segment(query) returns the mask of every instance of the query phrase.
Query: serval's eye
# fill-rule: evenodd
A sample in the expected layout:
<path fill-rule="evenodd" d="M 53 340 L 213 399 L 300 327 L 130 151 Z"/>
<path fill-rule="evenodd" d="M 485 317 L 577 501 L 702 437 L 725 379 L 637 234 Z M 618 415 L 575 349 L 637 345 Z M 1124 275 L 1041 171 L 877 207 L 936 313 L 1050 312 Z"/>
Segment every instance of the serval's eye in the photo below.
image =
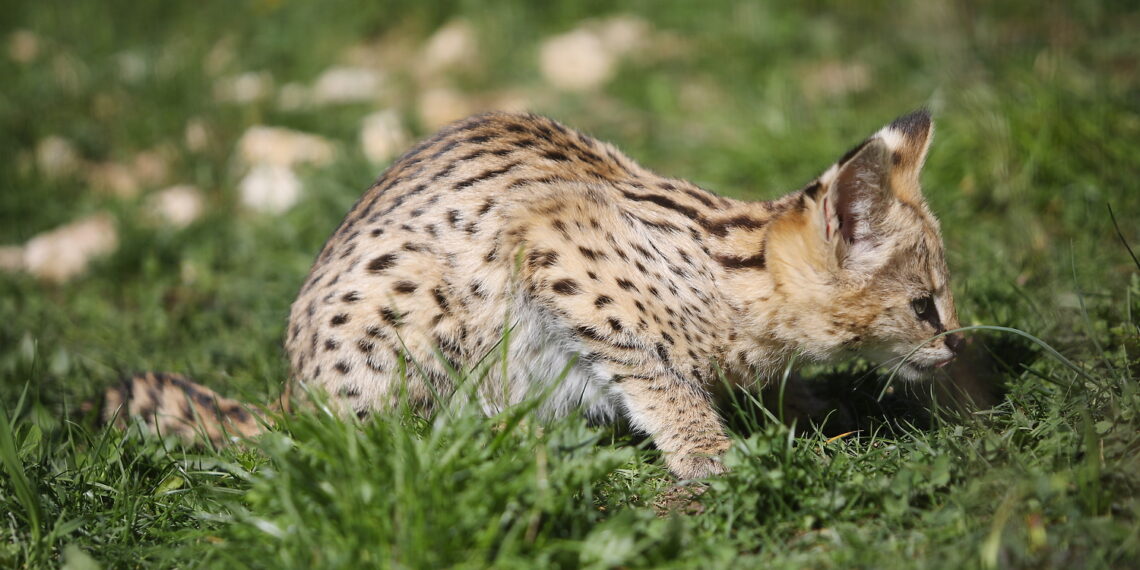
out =
<path fill-rule="evenodd" d="M 936 317 L 935 309 L 933 301 L 930 296 L 924 296 L 924 297 L 916 299 L 911 302 L 911 305 L 918 319 L 925 321 L 933 321 Z"/>

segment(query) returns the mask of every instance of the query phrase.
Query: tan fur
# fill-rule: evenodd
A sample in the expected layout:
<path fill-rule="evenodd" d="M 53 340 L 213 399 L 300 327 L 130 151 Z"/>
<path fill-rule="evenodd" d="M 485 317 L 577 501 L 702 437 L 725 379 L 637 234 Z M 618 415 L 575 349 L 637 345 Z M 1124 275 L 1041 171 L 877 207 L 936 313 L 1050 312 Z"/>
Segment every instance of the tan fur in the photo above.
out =
<path fill-rule="evenodd" d="M 125 430 L 129 418 L 139 418 L 149 430 L 159 434 L 179 436 L 185 439 L 203 439 L 219 445 L 233 438 L 248 437 L 259 433 L 266 421 L 263 413 L 235 400 L 219 396 L 211 390 L 188 380 L 179 375 L 148 372 L 130 377 L 120 385 L 107 390 L 100 411 L 101 420 Z"/>
<path fill-rule="evenodd" d="M 684 478 L 718 474 L 728 441 L 709 396 L 720 370 L 740 384 L 763 383 L 796 355 L 822 363 L 861 354 L 895 360 L 938 333 L 957 326 L 937 222 L 923 201 L 918 179 L 933 130 L 928 116 L 921 112 L 899 118 L 803 189 L 771 202 L 745 202 L 722 197 L 682 180 L 664 178 L 641 167 L 613 148 L 543 117 L 491 113 L 456 123 L 404 155 L 367 191 L 325 245 L 292 308 L 285 342 L 292 370 L 288 391 L 301 402 L 313 390 L 323 391 L 338 412 L 365 417 L 405 399 L 424 412 L 470 397 L 488 414 L 531 397 L 546 396 L 539 414 L 555 417 L 579 408 L 596 421 L 623 419 L 653 436 L 672 472 Z M 902 370 L 915 377 L 953 357 L 951 336 L 927 342 Z M 220 398 L 213 410 L 192 409 L 200 420 L 164 423 L 167 431 L 185 430 L 234 408 Z M 456 386 L 456 374 L 474 379 L 473 393 Z M 146 416 L 150 407 L 131 402 L 128 411 Z M 916 313 L 929 295 L 936 313 Z M 241 434 L 252 432 L 249 422 L 236 422 Z"/>

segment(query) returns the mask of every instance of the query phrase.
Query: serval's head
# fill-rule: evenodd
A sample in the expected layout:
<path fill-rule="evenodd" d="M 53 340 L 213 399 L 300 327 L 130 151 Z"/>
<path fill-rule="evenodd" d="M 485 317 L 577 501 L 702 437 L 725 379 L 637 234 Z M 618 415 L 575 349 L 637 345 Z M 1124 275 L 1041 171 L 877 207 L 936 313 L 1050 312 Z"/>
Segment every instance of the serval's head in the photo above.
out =
<path fill-rule="evenodd" d="M 939 223 L 926 204 L 918 180 L 933 134 L 933 126 L 928 112 L 919 111 L 895 120 L 853 149 L 804 190 L 802 211 L 773 228 L 769 240 L 769 264 L 779 288 L 800 310 L 814 314 L 817 327 L 808 333 L 819 337 L 805 340 L 830 347 L 818 355 L 830 359 L 856 351 L 889 366 L 906 359 L 899 370 L 904 377 L 914 379 L 951 361 L 960 347 L 960 338 L 953 335 L 931 338 L 959 326 L 945 261 Z"/>

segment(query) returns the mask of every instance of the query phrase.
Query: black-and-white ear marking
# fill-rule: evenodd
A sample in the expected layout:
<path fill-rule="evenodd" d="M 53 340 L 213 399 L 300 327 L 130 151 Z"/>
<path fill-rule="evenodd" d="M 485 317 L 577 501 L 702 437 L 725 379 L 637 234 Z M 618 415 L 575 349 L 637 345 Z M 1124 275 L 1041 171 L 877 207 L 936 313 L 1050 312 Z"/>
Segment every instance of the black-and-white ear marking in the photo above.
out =
<path fill-rule="evenodd" d="M 919 189 L 919 176 L 933 138 L 934 126 L 929 111 L 919 110 L 900 117 L 874 135 L 886 143 L 891 152 L 893 174 L 897 179 L 894 189 L 898 198 L 909 201 L 921 200 Z"/>
<path fill-rule="evenodd" d="M 849 245 L 869 237 L 876 217 L 885 213 L 892 199 L 920 201 L 918 177 L 933 135 L 933 125 L 928 111 L 920 110 L 899 118 L 883 128 L 847 153 L 821 176 L 815 191 L 810 197 L 819 200 L 825 239 L 830 243 L 838 235 Z"/>

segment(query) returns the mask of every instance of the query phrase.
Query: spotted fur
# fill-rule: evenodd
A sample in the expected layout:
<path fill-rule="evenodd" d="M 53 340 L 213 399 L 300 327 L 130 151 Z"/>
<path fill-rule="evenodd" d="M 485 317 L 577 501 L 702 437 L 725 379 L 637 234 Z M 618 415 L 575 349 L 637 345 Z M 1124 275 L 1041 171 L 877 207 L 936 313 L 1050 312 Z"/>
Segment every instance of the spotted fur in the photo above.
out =
<path fill-rule="evenodd" d="M 296 401 L 319 389 L 341 414 L 365 417 L 405 399 L 425 413 L 467 393 L 454 380 L 466 374 L 477 382 L 471 397 L 489 415 L 533 396 L 545 395 L 539 414 L 550 417 L 580 410 L 597 422 L 624 419 L 653 437 L 671 471 L 681 477 L 701 477 L 724 471 L 719 459 L 729 443 L 710 400 L 710 390 L 721 372 L 735 383 L 753 385 L 775 375 L 795 355 L 826 363 L 864 353 L 882 359 L 900 358 L 922 344 L 902 371 L 914 378 L 954 357 L 955 336 L 930 337 L 958 326 L 937 221 L 922 198 L 918 176 L 932 136 L 931 117 L 920 111 L 896 120 L 863 142 L 805 187 L 773 201 L 749 202 L 725 198 L 688 182 L 651 173 L 608 145 L 544 117 L 496 113 L 472 117 L 448 127 L 399 158 L 360 199 L 324 246 L 291 309 L 285 343 L 291 366 L 289 390 Z M 236 407 L 205 389 L 167 380 L 165 386 L 204 406 L 194 417 L 165 425 L 172 432 L 221 416 L 251 434 L 252 423 L 238 421 Z M 163 398 L 147 396 L 148 405 L 120 398 L 129 412 L 154 418 Z"/>

